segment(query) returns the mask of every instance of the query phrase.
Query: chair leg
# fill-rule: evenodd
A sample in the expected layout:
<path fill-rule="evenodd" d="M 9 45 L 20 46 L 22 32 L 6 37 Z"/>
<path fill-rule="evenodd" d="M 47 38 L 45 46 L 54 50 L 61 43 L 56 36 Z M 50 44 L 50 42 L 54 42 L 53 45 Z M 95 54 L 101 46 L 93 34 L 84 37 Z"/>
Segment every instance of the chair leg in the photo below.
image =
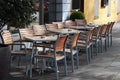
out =
<path fill-rule="evenodd" d="M 102 45 L 103 47 L 102 42 L 102 38 L 101 41 L 101 53 L 103 52 Z"/>
<path fill-rule="evenodd" d="M 59 80 L 58 71 L 58 67 L 56 59 L 54 59 L 55 69 L 56 69 L 55 71 L 56 75 L 55 73 L 56 80 Z"/>
<path fill-rule="evenodd" d="M 89 51 L 87 47 L 86 49 L 86 54 L 87 64 L 89 64 L 89 52 L 87 51 Z"/>
<path fill-rule="evenodd" d="M 78 48 L 76 49 L 77 51 L 76 56 L 77 60 L 76 58 L 77 70 L 79 66 L 79 59 L 78 52 Z"/>
<path fill-rule="evenodd" d="M 108 35 L 108 47 L 110 47 L 110 43 L 109 45 L 110 41 L 109 34 Z"/>
<path fill-rule="evenodd" d="M 105 40 L 105 51 L 107 51 L 107 37 Z"/>
<path fill-rule="evenodd" d="M 26 76 L 28 76 L 28 72 L 27 61 L 27 55 L 25 55 L 26 67 Z"/>
<path fill-rule="evenodd" d="M 32 65 L 34 57 L 34 51 L 35 47 L 32 47 L 32 52 L 30 62 L 30 79 L 32 79 Z"/>
<path fill-rule="evenodd" d="M 72 72 L 74 72 L 74 61 L 72 53 L 71 54 L 71 61 L 72 65 L 71 63 L 72 68 Z"/>
<path fill-rule="evenodd" d="M 32 79 L 32 60 L 33 58 L 31 56 L 30 65 L 30 79 Z"/>
<path fill-rule="evenodd" d="M 92 50 L 93 45 L 91 45 L 88 50 L 89 60 L 89 64 L 91 62 L 91 58 Z"/>
<path fill-rule="evenodd" d="M 67 65 L 66 56 L 65 54 L 64 63 L 64 74 L 66 77 L 67 73 Z"/>
<path fill-rule="evenodd" d="M 97 48 L 96 54 L 98 54 L 99 50 L 99 41 L 97 41 L 96 44 L 96 50 Z"/>
<path fill-rule="evenodd" d="M 91 51 L 90 56 L 91 57 L 93 53 L 93 44 L 91 44 L 91 47 L 90 50 L 91 48 L 90 53 Z"/>
<path fill-rule="evenodd" d="M 100 53 L 100 41 L 98 41 L 98 53 Z"/>
<path fill-rule="evenodd" d="M 112 46 L 112 33 L 110 36 L 110 46 Z"/>
<path fill-rule="evenodd" d="M 19 56 L 18 59 L 18 66 L 20 66 L 21 56 Z"/>

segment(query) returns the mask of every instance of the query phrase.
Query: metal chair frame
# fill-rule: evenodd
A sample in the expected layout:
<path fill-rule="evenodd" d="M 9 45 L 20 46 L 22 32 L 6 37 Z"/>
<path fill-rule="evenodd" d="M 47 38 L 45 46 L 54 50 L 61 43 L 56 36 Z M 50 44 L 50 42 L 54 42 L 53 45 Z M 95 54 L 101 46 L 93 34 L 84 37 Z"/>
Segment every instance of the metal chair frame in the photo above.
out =
<path fill-rule="evenodd" d="M 56 75 L 54 76 L 56 76 L 56 80 L 59 80 L 58 71 L 58 66 L 57 61 L 64 59 L 64 74 L 67 75 L 67 66 L 66 57 L 65 48 L 66 42 L 68 35 L 64 35 L 59 37 L 58 38 L 56 41 L 55 43 L 54 41 L 53 48 L 52 49 L 53 53 L 49 55 L 49 52 L 48 54 L 43 52 L 42 54 L 39 54 L 39 51 L 37 55 L 35 49 L 36 51 L 36 45 L 35 47 L 33 46 L 32 56 L 31 57 L 30 70 L 30 80 L 32 77 L 32 59 L 35 58 L 49 59 L 52 59 L 54 62 L 55 67 L 55 71 Z M 57 59 L 57 54 L 58 52 L 62 52 L 64 57 L 59 59 Z M 62 42 L 59 41 L 63 40 L 62 41 Z"/>

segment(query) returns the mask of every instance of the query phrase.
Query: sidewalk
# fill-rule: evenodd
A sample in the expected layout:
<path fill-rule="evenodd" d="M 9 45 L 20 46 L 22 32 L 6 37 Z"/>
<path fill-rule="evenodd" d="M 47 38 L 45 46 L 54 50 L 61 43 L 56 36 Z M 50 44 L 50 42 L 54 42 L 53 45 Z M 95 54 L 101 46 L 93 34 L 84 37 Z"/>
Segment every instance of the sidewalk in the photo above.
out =
<path fill-rule="evenodd" d="M 75 69 L 75 72 L 74 73 L 70 72 L 72 70 L 67 70 L 69 71 L 67 76 L 64 77 L 63 74 L 63 72 L 60 72 L 60 80 L 120 80 L 120 26 L 119 28 L 120 22 L 118 23 L 116 23 L 113 28 L 113 46 L 109 48 L 108 49 L 106 52 L 100 53 L 92 59 L 91 63 L 89 65 L 81 63 L 83 61 L 80 61 L 80 65 L 79 69 Z M 41 75 L 41 74 L 32 73 L 36 75 L 35 76 L 34 75 L 33 80 L 53 80 L 55 79 L 54 74 L 54 73 L 49 74 L 49 73 Z M 16 74 L 12 73 L 11 72 L 12 76 L 10 79 L 11 80 L 26 80 L 22 74 L 14 75 Z"/>
<path fill-rule="evenodd" d="M 118 24 L 117 22 L 114 26 L 113 31 L 113 46 L 109 48 L 108 49 L 106 52 L 100 53 L 93 59 L 92 60 L 91 64 L 83 66 L 81 64 L 81 67 L 77 70 L 76 71 L 76 72 L 69 76 L 62 79 L 60 80 L 120 80 L 120 21 Z"/>

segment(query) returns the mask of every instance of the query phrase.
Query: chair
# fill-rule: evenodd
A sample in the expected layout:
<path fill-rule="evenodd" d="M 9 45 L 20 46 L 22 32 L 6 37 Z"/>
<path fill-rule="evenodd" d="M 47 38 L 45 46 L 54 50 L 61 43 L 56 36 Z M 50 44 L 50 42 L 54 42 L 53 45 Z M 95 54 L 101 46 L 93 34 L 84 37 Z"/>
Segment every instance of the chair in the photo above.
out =
<path fill-rule="evenodd" d="M 99 27 L 95 27 L 93 31 L 92 40 L 92 44 L 95 45 L 96 49 L 96 54 L 100 51 L 99 47 L 100 47 L 99 43 L 100 45 L 100 34 L 101 26 L 97 26 Z"/>
<path fill-rule="evenodd" d="M 45 27 L 47 31 L 47 34 L 52 35 L 56 34 L 55 33 L 48 31 L 51 30 L 58 29 L 58 24 L 45 24 Z"/>
<path fill-rule="evenodd" d="M 26 36 L 34 36 L 34 33 L 32 28 L 21 28 L 20 30 L 19 28 L 19 33 L 21 41 L 22 41 L 26 40 L 23 38 Z"/>
<path fill-rule="evenodd" d="M 52 24 L 58 24 L 58 28 L 61 29 L 63 29 L 65 26 L 64 22 L 52 22 Z"/>
<path fill-rule="evenodd" d="M 108 35 L 109 39 L 108 37 L 109 41 L 108 39 L 108 47 L 110 45 L 111 47 L 112 45 L 112 30 L 115 23 L 116 22 L 111 22 L 109 25 Z M 109 44 L 109 43 L 110 43 L 111 44 Z"/>
<path fill-rule="evenodd" d="M 65 26 L 69 27 L 70 26 L 77 26 L 76 22 L 71 20 L 66 20 L 65 22 Z"/>
<path fill-rule="evenodd" d="M 33 27 L 34 35 L 37 36 L 45 35 L 46 33 L 45 25 L 33 25 Z"/>
<path fill-rule="evenodd" d="M 45 24 L 46 30 L 53 29 L 58 29 L 58 25 L 56 24 Z"/>
<path fill-rule="evenodd" d="M 26 45 L 27 49 L 32 49 L 32 42 L 28 41 L 27 41 L 23 38 L 26 36 L 34 36 L 34 32 L 32 28 L 31 27 L 29 28 L 20 28 L 19 31 L 20 39 L 21 43 L 27 44 Z M 21 48 L 22 48 L 22 47 L 21 46 Z"/>
<path fill-rule="evenodd" d="M 95 29 L 91 29 L 93 30 L 82 32 L 84 33 L 81 32 L 80 37 L 78 41 L 78 45 L 77 43 L 78 49 L 85 49 L 86 53 L 86 56 L 87 64 L 89 64 L 91 59 L 92 48 L 93 48 L 91 40 L 92 40 L 93 31 Z"/>
<path fill-rule="evenodd" d="M 41 32 L 39 31 L 39 29 L 38 29 L 39 27 L 38 26 L 34 26 L 33 29 L 32 28 L 21 28 L 21 29 L 19 29 L 20 41 L 21 41 L 21 43 L 23 43 L 26 44 L 28 50 L 29 49 L 32 50 L 33 42 L 30 41 L 27 41 L 24 39 L 25 36 L 39 36 L 39 35 L 45 35 L 46 32 L 45 31 L 46 31 L 45 28 L 43 27 L 43 25 L 41 25 L 41 28 L 40 28 Z M 44 46 L 42 46 L 43 43 L 39 43 L 39 45 L 41 45 L 41 46 L 37 47 L 37 50 L 39 50 L 39 51 L 45 51 L 45 47 Z M 33 29 L 36 30 L 36 33 L 34 33 Z M 42 29 L 43 29 L 43 32 Z M 45 44 L 47 44 L 45 43 Z M 36 29 L 35 28 L 36 28 Z M 37 30 L 36 29 L 37 29 Z M 40 33 L 39 33 L 40 32 Z"/>
<path fill-rule="evenodd" d="M 13 42 L 12 35 L 9 30 L 5 30 L 1 33 L 2 43 L 5 44 L 11 45 L 11 56 L 15 56 L 19 57 L 24 56 L 25 57 L 26 69 L 26 77 L 28 72 L 27 63 L 27 55 L 31 55 L 31 50 L 27 50 L 26 46 L 24 45 L 26 44 L 22 44 L 19 42 Z M 16 45 L 17 46 L 22 46 L 25 48 L 21 49 L 21 48 L 18 50 L 14 50 L 14 46 Z M 20 62 L 18 59 L 18 64 L 19 66 Z"/>
<path fill-rule="evenodd" d="M 68 41 L 67 46 L 66 50 L 65 48 L 66 53 L 68 56 L 69 57 L 70 55 L 71 60 L 72 72 L 74 72 L 74 57 L 76 54 L 76 64 L 78 69 L 79 64 L 78 51 L 77 43 L 80 35 L 80 33 L 75 33 L 77 34 L 73 34 L 75 35 L 73 36 L 71 41 Z"/>
<path fill-rule="evenodd" d="M 75 19 L 75 21 L 78 27 L 79 26 L 83 26 L 87 24 L 86 20 L 82 19 Z"/>
<path fill-rule="evenodd" d="M 32 78 L 32 59 L 35 58 L 49 59 L 52 59 L 54 62 L 55 67 L 55 71 L 56 75 L 54 76 L 56 76 L 56 80 L 60 79 L 59 78 L 58 73 L 58 66 L 57 61 L 64 60 L 64 72 L 66 76 L 67 70 L 67 66 L 66 59 L 65 48 L 66 42 L 68 35 L 64 35 L 59 37 L 58 38 L 54 44 L 53 45 L 52 51 L 49 51 L 45 53 L 43 52 L 38 52 L 38 54 L 32 53 L 30 70 L 30 78 Z"/>
<path fill-rule="evenodd" d="M 50 35 L 50 33 L 47 33 L 46 28 L 45 30 L 45 25 L 33 25 L 33 29 L 34 33 L 35 36 L 39 36 Z M 41 51 L 41 50 L 46 51 L 44 50 L 48 50 L 48 48 L 46 48 L 52 44 L 54 43 L 51 42 L 46 42 L 42 43 L 39 43 L 39 47 L 36 48 Z M 45 45 L 46 44 L 46 46 L 42 46 Z M 38 44 L 38 43 L 37 42 L 37 44 Z M 41 45 L 41 46 L 40 47 L 40 45 Z"/>
<path fill-rule="evenodd" d="M 103 43 L 102 45 L 103 41 L 104 40 L 105 45 L 104 43 L 105 49 L 106 50 L 107 50 L 108 40 L 108 36 L 107 31 L 109 26 L 106 24 L 101 26 L 100 35 L 101 47 L 101 53 L 103 50 Z"/>

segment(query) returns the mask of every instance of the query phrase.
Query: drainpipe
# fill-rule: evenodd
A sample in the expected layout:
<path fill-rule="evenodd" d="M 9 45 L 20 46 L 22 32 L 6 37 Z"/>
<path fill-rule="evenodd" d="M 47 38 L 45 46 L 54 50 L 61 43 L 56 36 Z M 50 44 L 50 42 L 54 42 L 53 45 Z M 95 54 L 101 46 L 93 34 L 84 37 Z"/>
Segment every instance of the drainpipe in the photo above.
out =
<path fill-rule="evenodd" d="M 39 0 L 39 23 L 40 25 L 44 24 L 44 0 Z"/>

